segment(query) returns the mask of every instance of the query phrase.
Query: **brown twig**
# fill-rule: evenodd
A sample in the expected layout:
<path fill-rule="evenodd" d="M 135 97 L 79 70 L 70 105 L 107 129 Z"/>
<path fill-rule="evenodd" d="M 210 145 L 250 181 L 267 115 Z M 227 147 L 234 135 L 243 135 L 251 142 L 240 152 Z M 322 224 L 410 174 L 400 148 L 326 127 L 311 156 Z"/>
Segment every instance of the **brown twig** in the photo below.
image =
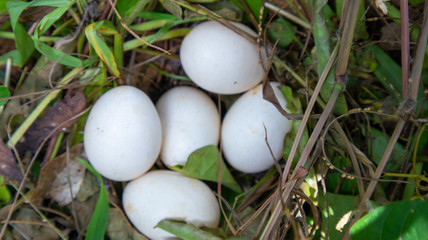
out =
<path fill-rule="evenodd" d="M 409 15 L 408 0 L 400 0 L 400 4 L 401 26 L 401 50 L 402 84 L 402 93 L 404 99 L 405 97 L 406 99 L 409 74 L 410 64 L 410 49 L 409 26 Z"/>
<path fill-rule="evenodd" d="M 399 113 L 401 118 L 398 122 L 392 135 L 390 140 L 377 168 L 375 173 L 374 178 L 380 178 L 385 167 L 396 143 L 403 129 L 407 119 L 413 114 L 415 108 L 409 107 L 409 102 L 415 106 L 416 104 L 416 99 L 420 78 L 425 52 L 427 40 L 428 32 L 428 2 L 425 2 L 424 13 L 424 20 L 417 47 L 416 56 L 413 69 L 411 75 L 414 80 L 410 82 L 410 86 L 409 87 L 410 91 L 407 96 L 400 104 Z M 367 203 L 374 191 L 376 185 L 378 181 L 376 180 L 372 180 L 369 185 L 360 204 L 357 210 L 365 210 Z M 349 239 L 350 235 L 350 229 L 352 225 L 356 223 L 361 216 L 361 215 L 354 218 L 351 222 L 344 236 L 344 239 Z"/>

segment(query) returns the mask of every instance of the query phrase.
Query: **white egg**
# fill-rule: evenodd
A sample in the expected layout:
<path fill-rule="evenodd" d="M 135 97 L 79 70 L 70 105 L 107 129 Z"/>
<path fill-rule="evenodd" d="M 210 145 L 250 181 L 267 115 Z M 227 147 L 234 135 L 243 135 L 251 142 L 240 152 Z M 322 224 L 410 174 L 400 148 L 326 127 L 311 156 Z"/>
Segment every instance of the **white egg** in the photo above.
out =
<path fill-rule="evenodd" d="M 128 86 L 121 86 L 114 88 L 101 96 L 93 106 L 86 122 L 84 133 L 84 144 L 85 152 L 91 165 L 103 176 L 112 180 L 119 181 L 127 181 L 135 178 L 143 174 L 151 168 L 159 155 L 161 144 L 161 138 L 162 134 L 160 120 L 154 105 L 147 95 L 142 91 L 134 87 Z"/>
<path fill-rule="evenodd" d="M 265 75 L 265 71 L 262 65 L 261 55 L 263 55 L 263 61 L 267 63 L 265 51 L 261 54 L 256 45 L 234 31 L 219 23 L 211 21 L 207 21 L 200 24 L 194 28 L 183 40 L 180 51 L 180 56 L 181 62 L 186 73 L 194 82 L 202 88 L 208 91 L 221 94 L 234 94 L 243 92 L 252 88 L 262 81 Z M 257 36 L 251 29 L 240 23 L 232 23 L 244 31 Z"/>
<path fill-rule="evenodd" d="M 204 226 L 214 228 L 218 226 L 220 215 L 219 207 L 216 199 L 210 188 L 201 181 L 184 176 L 176 172 L 164 170 L 151 171 L 132 181 L 125 187 L 123 194 L 123 204 L 125 212 L 129 219 L 139 231 L 151 239 L 170 239 L 173 235 L 155 227 L 160 220 L 169 219 L 181 220 L 199 227 Z"/>
<path fill-rule="evenodd" d="M 161 121 L 163 134 L 163 141 L 160 156 L 161 160 L 167 165 L 171 166 L 180 165 L 185 165 L 188 157 L 192 152 L 207 145 L 217 145 L 219 140 L 220 130 L 220 118 L 216 106 L 209 96 L 202 91 L 192 87 L 182 86 L 173 88 L 165 93 L 157 102 L 156 107 Z"/>
<path fill-rule="evenodd" d="M 249 91 L 236 100 L 228 111 L 223 121 L 222 125 L 221 138 L 224 156 L 230 165 L 243 172 L 254 173 L 263 171 L 268 169 L 274 165 L 273 157 L 278 161 L 282 156 L 284 139 L 286 134 L 291 130 L 291 121 L 284 117 L 273 104 L 263 99 L 262 89 L 262 85 L 260 85 Z M 279 83 L 270 83 L 280 104 L 288 112 L 286 105 L 286 100 L 278 88 Z M 273 156 L 270 151 L 265 139 L 266 133 L 268 142 L 273 154 Z"/>

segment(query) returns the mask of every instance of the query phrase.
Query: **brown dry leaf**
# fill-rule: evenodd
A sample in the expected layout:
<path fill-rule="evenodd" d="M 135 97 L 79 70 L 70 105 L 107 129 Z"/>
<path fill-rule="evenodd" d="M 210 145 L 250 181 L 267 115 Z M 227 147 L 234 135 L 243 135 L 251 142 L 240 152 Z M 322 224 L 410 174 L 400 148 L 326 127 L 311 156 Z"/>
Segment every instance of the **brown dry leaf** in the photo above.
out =
<path fill-rule="evenodd" d="M 13 217 L 11 225 L 14 229 L 12 232 L 14 239 L 39 239 L 50 240 L 59 239 L 59 237 L 55 231 L 45 223 L 43 221 L 39 215 L 32 209 L 28 208 L 21 208 Z"/>
<path fill-rule="evenodd" d="M 127 220 L 120 210 L 116 208 L 110 208 L 109 211 L 109 219 L 106 231 L 106 234 L 110 240 L 125 240 L 129 239 L 130 240 L 135 239 L 140 240 L 144 240 L 148 239 L 141 234 L 135 229 L 131 227 Z"/>
<path fill-rule="evenodd" d="M 35 121 L 35 122 L 30 128 L 25 135 L 25 140 L 20 146 L 20 151 L 28 151 L 35 152 L 41 143 L 54 129 L 61 125 L 61 127 L 54 133 L 50 136 L 56 136 L 62 132 L 63 130 L 72 126 L 77 119 L 69 121 L 72 118 L 82 111 L 83 111 L 86 105 L 86 101 L 85 96 L 82 89 L 78 89 L 72 93 L 72 91 L 68 91 L 64 99 L 56 102 L 54 105 L 46 110 L 44 115 Z"/>
<path fill-rule="evenodd" d="M 10 179 L 21 180 L 22 180 L 23 177 L 21 172 L 13 155 L 11 151 L 5 143 L 1 140 L 0 143 L 0 176 L 3 176 Z"/>
<path fill-rule="evenodd" d="M 77 144 L 70 149 L 68 162 L 67 159 L 67 154 L 65 153 L 48 162 L 41 170 L 37 186 L 31 193 L 30 198 L 33 203 L 40 203 L 44 198 L 48 197 L 58 202 L 60 206 L 66 205 L 71 202 L 70 188 L 75 198 L 84 180 L 85 167 L 81 165 L 76 159 L 77 157 L 81 157 L 83 150 L 83 144 Z"/>
<path fill-rule="evenodd" d="M 84 177 L 85 171 L 85 167 L 79 163 L 76 159 L 71 160 L 65 168 L 61 171 L 52 184 L 50 189 L 48 193 L 47 192 L 47 197 L 51 198 L 55 201 L 61 206 L 64 206 L 70 203 L 77 194 L 82 184 Z"/>
<path fill-rule="evenodd" d="M 270 83 L 269 85 L 269 80 L 263 82 L 263 99 L 264 99 L 270 102 L 277 108 L 280 113 L 288 119 L 290 120 L 294 118 L 292 114 L 287 113 L 282 107 L 278 101 L 276 97 L 273 89 L 271 85 Z"/>

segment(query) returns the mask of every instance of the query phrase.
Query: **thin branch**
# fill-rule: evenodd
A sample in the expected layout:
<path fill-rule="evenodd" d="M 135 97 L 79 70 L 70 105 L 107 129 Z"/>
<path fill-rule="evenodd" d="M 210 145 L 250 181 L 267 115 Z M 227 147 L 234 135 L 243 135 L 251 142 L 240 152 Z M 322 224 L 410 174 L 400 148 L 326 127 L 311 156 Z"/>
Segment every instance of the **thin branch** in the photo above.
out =
<path fill-rule="evenodd" d="M 401 26 L 401 54 L 402 76 L 402 91 L 403 99 L 405 99 L 407 94 L 408 80 L 409 76 L 410 62 L 410 49 L 409 26 L 409 15 L 408 0 L 400 0 L 400 4 Z"/>

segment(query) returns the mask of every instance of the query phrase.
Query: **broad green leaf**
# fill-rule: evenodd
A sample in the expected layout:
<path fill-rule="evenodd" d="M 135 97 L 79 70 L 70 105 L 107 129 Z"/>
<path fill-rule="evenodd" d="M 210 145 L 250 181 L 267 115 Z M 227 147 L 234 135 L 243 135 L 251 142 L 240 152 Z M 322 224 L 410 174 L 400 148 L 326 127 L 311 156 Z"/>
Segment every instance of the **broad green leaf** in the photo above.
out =
<path fill-rule="evenodd" d="M 8 88 L 4 86 L 0 86 L 0 99 L 3 98 L 11 97 L 10 96 L 10 92 Z M 7 100 L 3 100 L 1 101 L 0 102 L 0 107 L 4 105 L 5 103 L 6 105 Z"/>
<path fill-rule="evenodd" d="M 293 25 L 282 17 L 279 17 L 278 19 L 270 24 L 268 30 L 268 36 L 271 40 L 273 42 L 279 41 L 277 45 L 279 48 L 283 48 L 288 46 L 295 38 L 296 37 L 294 32 L 297 28 L 297 27 Z"/>
<path fill-rule="evenodd" d="M 401 66 L 397 63 L 386 53 L 379 47 L 375 45 L 372 45 L 366 48 L 367 50 L 372 52 L 375 59 L 377 63 L 377 68 L 373 72 L 376 77 L 382 84 L 387 91 L 399 101 L 401 100 L 402 86 L 402 71 Z M 427 102 L 428 101 L 423 101 L 423 89 L 419 87 L 417 98 L 418 107 Z"/>
<path fill-rule="evenodd" d="M 25 8 L 29 7 L 40 6 L 45 6 L 60 7 L 67 8 L 74 2 L 69 0 L 35 0 L 30 2 L 18 1 L 10 1 L 6 3 L 7 8 L 10 16 L 10 22 L 15 35 L 15 39 L 16 47 L 19 52 L 20 58 L 15 58 L 14 62 L 20 66 L 23 66 L 33 52 L 35 47 L 31 38 L 27 32 L 24 28 L 18 21 L 19 17 Z"/>
<path fill-rule="evenodd" d="M 337 225 L 344 215 L 357 208 L 358 206 L 358 197 L 336 194 L 327 192 L 325 200 L 323 194 L 318 194 L 319 200 L 319 205 L 317 205 L 321 208 L 322 216 L 322 223 L 328 224 L 328 233 L 329 239 L 335 240 L 338 239 L 342 239 L 343 236 L 349 224 L 348 223 L 343 226 Z M 327 226 L 323 225 L 322 231 L 326 231 L 325 230 Z M 328 203 L 328 206 L 325 204 Z M 335 229 L 338 228 L 339 230 Z"/>
<path fill-rule="evenodd" d="M 12 0 L 3 0 L 1 1 L 0 2 L 0 14 L 1 14 L 7 11 L 6 4 L 8 2 Z"/>
<path fill-rule="evenodd" d="M 0 57 L 0 65 L 6 65 L 7 59 L 10 57 L 12 60 L 12 64 L 16 66 L 23 66 L 25 63 L 22 61 L 21 56 L 18 50 L 13 50 L 11 51 L 10 51 Z"/>
<path fill-rule="evenodd" d="M 401 66 L 398 64 L 382 50 L 382 49 L 375 45 L 372 45 L 366 48 L 367 50 L 372 52 L 375 59 L 378 64 L 376 68 L 373 73 L 377 77 L 388 92 L 398 100 L 401 98 L 402 86 L 401 79 L 402 73 Z"/>
<path fill-rule="evenodd" d="M 218 166 L 219 160 L 221 163 L 221 180 L 222 184 L 239 193 L 242 191 L 239 185 L 235 180 L 229 171 L 222 158 L 221 160 L 219 151 L 216 146 L 212 145 L 208 145 L 199 149 L 195 151 L 189 156 L 187 161 L 184 167 L 180 166 L 169 166 L 174 170 L 181 173 L 186 176 L 204 180 L 212 181 L 217 182 L 218 178 Z"/>
<path fill-rule="evenodd" d="M 12 196 L 7 186 L 3 185 L 4 183 L 4 178 L 2 175 L 0 178 L 0 207 L 6 204 L 10 201 Z"/>
<path fill-rule="evenodd" d="M 371 160 L 378 165 L 385 151 L 389 141 L 389 136 L 385 135 L 382 131 L 378 130 L 375 128 L 371 128 L 368 135 L 362 126 L 362 132 L 365 137 L 370 137 L 372 138 L 371 142 L 373 146 L 369 146 L 372 153 Z M 404 156 L 405 150 L 401 144 L 397 142 L 395 145 L 392 153 L 390 159 L 385 167 L 385 171 L 395 171 L 399 169 L 402 165 L 404 160 L 405 160 Z"/>
<path fill-rule="evenodd" d="M 100 22 L 93 23 L 86 27 L 85 32 L 86 35 L 89 42 L 94 49 L 96 53 L 100 58 L 107 66 L 114 76 L 119 77 L 120 77 L 120 73 L 115 59 L 113 54 L 111 50 L 108 46 L 98 34 L 97 30 L 105 23 L 102 21 Z"/>
<path fill-rule="evenodd" d="M 263 4 L 263 1 L 261 0 L 242 0 L 244 1 L 238 0 L 231 0 L 231 2 L 237 6 L 242 9 L 244 9 L 241 3 L 244 2 L 250 10 L 253 15 L 257 20 L 258 22 L 260 15 L 260 10 Z M 264 17 L 266 12 L 266 10 L 264 13 Z M 247 18 L 249 17 L 245 15 Z"/>
<path fill-rule="evenodd" d="M 326 179 L 326 183 L 327 191 L 334 192 L 339 184 L 341 185 L 339 191 L 340 194 L 355 195 L 359 193 L 357 182 L 356 178 L 352 179 L 343 178 L 341 173 L 335 170 L 329 172 Z M 338 156 L 334 156 L 331 162 L 334 166 L 338 168 L 343 170 L 352 165 L 349 159 L 346 159 L 342 157 Z"/>
<path fill-rule="evenodd" d="M 350 231 L 351 239 L 378 240 L 402 239 L 403 240 L 419 240 L 428 239 L 428 203 L 424 201 L 398 201 L 375 209 L 362 218 L 354 224 Z"/>
<path fill-rule="evenodd" d="M 117 1 L 116 6 L 116 8 L 122 18 L 123 18 L 130 14 L 135 7 L 136 5 L 140 0 L 125 0 L 127 1 L 120 0 L 122 1 Z"/>
<path fill-rule="evenodd" d="M 203 230 L 191 224 L 187 224 L 181 221 L 171 220 L 163 220 L 155 226 L 166 231 L 180 238 L 180 239 L 189 240 L 220 240 L 222 239 L 209 232 Z"/>
<path fill-rule="evenodd" d="M 51 47 L 48 45 L 38 40 L 34 40 L 35 45 L 38 51 L 45 56 L 53 61 L 57 62 L 64 65 L 72 67 L 82 67 L 83 63 L 80 59 L 70 55 L 68 55 L 63 52 Z"/>
<path fill-rule="evenodd" d="M 95 209 L 93 213 L 87 229 L 85 240 L 98 240 L 96 239 L 102 240 L 104 239 L 104 235 L 107 227 L 109 214 L 109 205 L 106 191 L 104 186 L 102 177 L 88 162 L 82 159 L 77 158 L 80 164 L 84 165 L 89 171 L 97 177 L 101 184 L 99 196 Z"/>

